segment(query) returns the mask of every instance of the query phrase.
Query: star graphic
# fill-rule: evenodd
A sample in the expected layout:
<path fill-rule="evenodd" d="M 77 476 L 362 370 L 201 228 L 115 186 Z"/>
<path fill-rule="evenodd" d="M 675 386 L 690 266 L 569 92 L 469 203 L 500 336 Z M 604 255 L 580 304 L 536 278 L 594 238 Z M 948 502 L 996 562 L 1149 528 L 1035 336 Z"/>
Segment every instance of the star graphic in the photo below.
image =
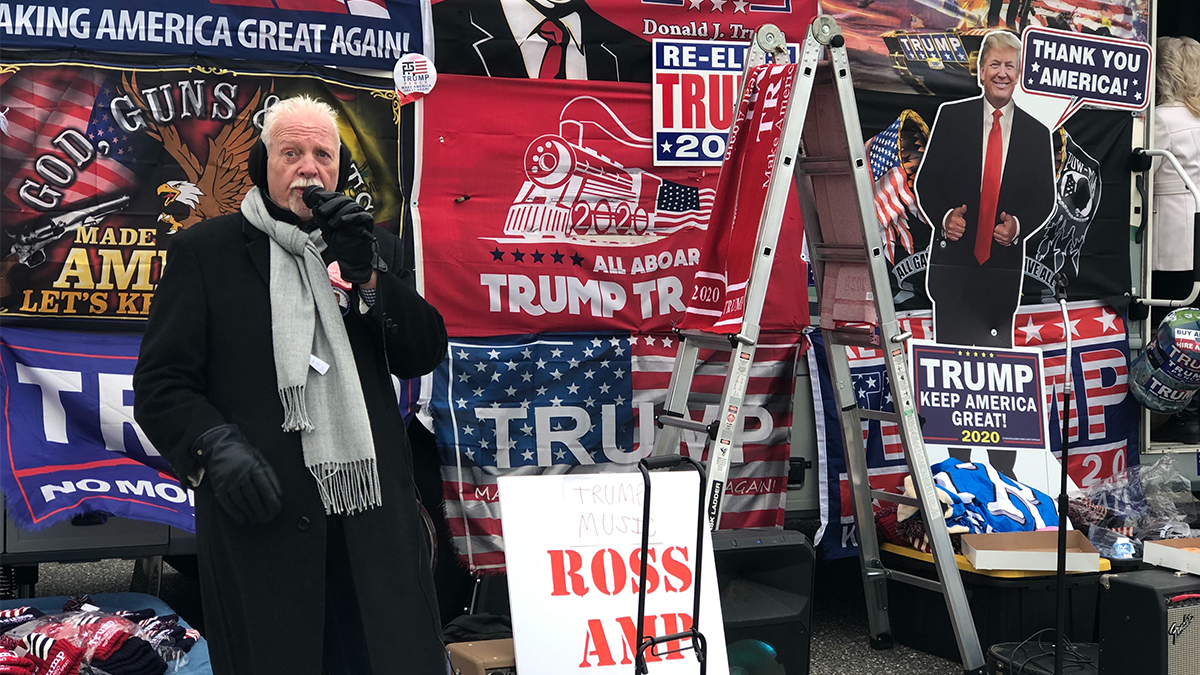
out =
<path fill-rule="evenodd" d="M 1115 320 L 1117 319 L 1117 315 L 1106 310 L 1102 310 L 1102 317 L 1092 317 L 1101 323 L 1104 328 L 1104 332 L 1106 333 L 1110 330 L 1116 331 Z"/>
<path fill-rule="evenodd" d="M 526 460 L 533 460 L 533 454 L 534 456 L 533 450 L 527 449 L 521 453 L 523 458 Z"/>
<path fill-rule="evenodd" d="M 457 376 L 460 382 L 465 382 L 469 381 L 469 375 L 466 373 L 461 373 Z"/>
<path fill-rule="evenodd" d="M 490 403 L 490 407 L 494 409 L 498 409 L 501 408 L 501 403 L 497 401 L 498 402 L 494 402 Z"/>
<path fill-rule="evenodd" d="M 608 367 L 610 362 L 608 360 L 604 360 L 601 362 L 601 366 L 605 368 L 607 368 Z"/>
<path fill-rule="evenodd" d="M 566 452 L 560 448 L 559 450 L 555 451 L 554 455 L 556 459 L 561 459 L 565 456 Z"/>
<path fill-rule="evenodd" d="M 460 350 L 460 352 L 458 352 L 458 356 L 460 360 L 465 360 L 469 358 L 469 354 L 464 350 Z"/>
<path fill-rule="evenodd" d="M 611 346 L 615 347 L 619 347 L 620 343 L 619 339 L 615 338 L 613 338 L 609 341 Z"/>
<path fill-rule="evenodd" d="M 484 393 L 484 389 L 482 388 L 476 388 L 473 392 L 476 397 L 480 397 Z"/>
<path fill-rule="evenodd" d="M 595 372 L 595 371 L 590 369 L 584 373 L 585 378 L 588 379 L 593 379 Z"/>
<path fill-rule="evenodd" d="M 607 394 L 610 388 L 610 385 L 606 384 L 602 384 L 599 388 L 600 392 Z"/>
<path fill-rule="evenodd" d="M 582 266 L 585 259 L 581 256 L 576 253 L 571 256 L 572 263 L 576 266 Z"/>
<path fill-rule="evenodd" d="M 551 399 L 552 407 L 560 407 L 561 404 L 563 400 L 560 398 L 556 396 Z"/>
<path fill-rule="evenodd" d="M 555 380 L 560 380 L 562 375 L 562 373 L 557 369 L 554 370 L 550 372 L 550 374 Z"/>
<path fill-rule="evenodd" d="M 693 9 L 700 11 L 701 5 L 702 0 L 689 0 L 689 5 L 687 9 L 689 11 Z"/>
<path fill-rule="evenodd" d="M 1078 336 L 1079 334 L 1075 326 L 1081 321 L 1077 319 L 1075 320 L 1070 320 L 1069 325 L 1070 331 L 1073 336 Z M 1053 324 L 1057 326 L 1061 329 L 1063 329 L 1063 325 L 1060 321 Z M 1063 330 L 1065 337 L 1065 329 L 1064 332 Z"/>
<path fill-rule="evenodd" d="M 592 347 L 588 347 L 584 349 L 584 353 L 585 357 L 591 357 L 594 355 L 594 351 Z"/>
<path fill-rule="evenodd" d="M 663 152 L 668 154 L 671 152 L 672 144 L 668 141 L 664 141 L 661 145 Z"/>
<path fill-rule="evenodd" d="M 623 369 L 618 368 L 614 372 L 615 377 L 619 379 L 623 377 L 624 373 Z"/>
<path fill-rule="evenodd" d="M 510 371 L 515 370 L 518 364 L 510 360 L 506 362 L 505 361 L 505 365 L 509 368 Z"/>
<path fill-rule="evenodd" d="M 531 356 L 532 352 L 528 347 L 520 352 L 523 356 L 523 357 L 527 359 L 532 357 Z"/>
<path fill-rule="evenodd" d="M 625 399 L 621 396 L 617 396 L 614 400 L 615 404 L 618 406 L 622 405 L 625 403 Z"/>
<path fill-rule="evenodd" d="M 478 372 L 486 371 L 487 365 L 487 364 L 481 362 L 474 365 L 477 369 L 477 373 Z"/>
<path fill-rule="evenodd" d="M 552 358 L 556 359 L 561 357 L 562 353 L 561 349 L 556 348 L 551 351 Z"/>
<path fill-rule="evenodd" d="M 867 386 L 873 388 L 875 385 L 875 381 L 874 377 L 870 377 L 867 381 Z"/>
<path fill-rule="evenodd" d="M 603 343 L 601 339 L 597 338 L 593 338 L 591 342 L 592 346 L 597 348 L 601 347 Z"/>
<path fill-rule="evenodd" d="M 515 396 L 515 394 L 517 390 L 513 387 L 510 384 L 510 387 L 506 388 L 505 391 L 508 396 Z"/>
<path fill-rule="evenodd" d="M 498 372 L 496 372 L 491 375 L 491 379 L 493 382 L 498 381 L 501 379 L 501 374 Z"/>
<path fill-rule="evenodd" d="M 539 360 L 535 362 L 537 366 L 538 369 L 543 369 L 547 362 L 539 358 Z"/>
<path fill-rule="evenodd" d="M 530 382 L 532 378 L 532 373 L 530 372 L 525 372 L 521 375 L 523 383 L 524 382 Z"/>
<path fill-rule="evenodd" d="M 1139 101 L 1142 99 L 1142 93 L 1140 92 L 1136 92 L 1135 95 L 1135 99 Z"/>
<path fill-rule="evenodd" d="M 500 354 L 498 351 L 493 349 L 487 353 L 492 360 L 498 359 L 498 358 Z"/>
<path fill-rule="evenodd" d="M 615 354 L 619 356 L 623 355 L 625 351 L 623 347 L 617 347 L 615 350 Z"/>
<path fill-rule="evenodd" d="M 470 459 L 474 459 L 474 452 L 475 451 L 467 449 L 464 454 Z M 480 445 L 486 444 L 486 441 L 482 441 Z M 485 448 L 486 450 L 486 445 Z"/>
<path fill-rule="evenodd" d="M 503 252 L 498 249 L 498 247 L 491 252 L 493 256 L 493 261 L 503 261 Z"/>
<path fill-rule="evenodd" d="M 656 342 L 654 337 L 650 336 L 645 336 L 645 340 L 647 345 L 652 346 L 654 346 Z"/>
<path fill-rule="evenodd" d="M 635 336 L 631 336 L 628 340 L 629 345 L 632 346 L 638 344 L 638 342 L 639 338 Z"/>
<path fill-rule="evenodd" d="M 586 398 L 584 402 L 587 407 L 593 407 L 595 403 L 595 399 L 594 399 L 590 396 Z"/>
<path fill-rule="evenodd" d="M 523 259 L 526 253 L 519 251 L 519 249 L 514 249 L 511 255 L 513 256 L 514 261 L 519 262 L 523 262 Z"/>
<path fill-rule="evenodd" d="M 527 399 L 523 399 L 520 403 L 521 408 L 523 409 L 527 409 L 531 402 Z"/>
<path fill-rule="evenodd" d="M 866 394 L 865 391 L 861 390 L 856 390 L 857 396 L 857 397 L 862 398 L 866 398 Z"/>
<path fill-rule="evenodd" d="M 466 408 L 467 402 L 465 399 L 461 398 L 456 401 L 456 402 L 459 408 Z"/>
<path fill-rule="evenodd" d="M 1027 344 L 1031 344 L 1035 338 L 1039 342 L 1043 340 L 1042 336 L 1040 334 L 1041 326 L 1035 325 L 1031 317 L 1028 317 L 1026 326 L 1019 326 L 1018 328 L 1025 333 L 1024 338 L 1024 342 Z"/>
<path fill-rule="evenodd" d="M 886 392 L 885 395 L 885 403 L 890 404 L 893 400 L 892 396 L 890 392 Z"/>
<path fill-rule="evenodd" d="M 560 253 L 556 250 L 555 252 L 551 254 L 553 259 L 556 264 L 562 264 L 564 255 Z"/>
<path fill-rule="evenodd" d="M 543 386 L 536 389 L 537 396 L 541 396 L 544 395 L 548 391 L 546 387 Z"/>
<path fill-rule="evenodd" d="M 1028 80 L 1028 84 L 1032 85 L 1034 82 L 1033 78 L 1031 78 Z"/>
<path fill-rule="evenodd" d="M 526 423 L 519 429 L 527 436 L 532 436 L 533 431 L 533 427 Z"/>
<path fill-rule="evenodd" d="M 713 6 L 711 11 L 723 12 L 723 6 L 728 0 L 711 0 Z"/>
<path fill-rule="evenodd" d="M 531 255 L 534 262 L 538 263 L 542 263 L 545 254 L 540 252 L 536 249 Z"/>
<path fill-rule="evenodd" d="M 1040 64 L 1036 62 L 1033 62 L 1031 66 L 1032 71 L 1035 72 L 1039 72 L 1040 68 Z"/>
<path fill-rule="evenodd" d="M 575 384 L 570 384 L 567 388 L 569 393 L 572 394 L 577 394 L 579 389 L 579 386 Z"/>
<path fill-rule="evenodd" d="M 735 5 L 734 13 L 747 13 L 746 8 L 749 3 L 748 0 L 734 0 L 734 7 Z"/>
<path fill-rule="evenodd" d="M 568 362 L 569 366 L 571 369 L 575 368 L 581 363 L 577 360 L 572 358 Z"/>
<path fill-rule="evenodd" d="M 490 448 L 490 442 L 486 440 L 481 439 L 480 444 L 480 448 L 484 450 L 489 450 Z"/>
<path fill-rule="evenodd" d="M 664 337 L 662 340 L 662 346 L 665 348 L 669 348 L 672 346 L 673 342 L 672 338 L 668 337 Z"/>
<path fill-rule="evenodd" d="M 468 425 L 466 425 L 462 427 L 464 435 L 473 435 L 474 433 L 474 428 Z"/>

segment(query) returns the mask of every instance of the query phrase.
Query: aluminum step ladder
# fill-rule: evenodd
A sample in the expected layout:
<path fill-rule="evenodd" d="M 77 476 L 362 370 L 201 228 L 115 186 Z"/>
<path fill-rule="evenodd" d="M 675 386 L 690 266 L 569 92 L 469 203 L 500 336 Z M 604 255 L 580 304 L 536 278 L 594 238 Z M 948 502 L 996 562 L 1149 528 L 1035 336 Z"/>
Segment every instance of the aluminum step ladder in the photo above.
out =
<path fill-rule="evenodd" d="M 887 605 L 887 579 L 943 593 L 965 672 L 983 672 L 985 660 L 939 502 L 915 409 L 904 344 L 912 335 L 901 330 L 891 299 L 891 288 L 874 201 L 872 176 L 864 147 L 844 39 L 835 21 L 823 15 L 814 21 L 809 34 L 829 50 L 830 63 L 820 63 L 820 76 L 811 77 L 817 55 L 811 56 L 806 42 L 804 68 L 807 103 L 796 108 L 813 112 L 803 123 L 802 155 L 796 162 L 794 177 L 805 226 L 806 240 L 821 308 L 821 324 L 840 420 L 858 539 L 872 645 L 879 648 L 890 646 L 891 636 Z M 875 499 L 918 507 L 925 522 L 939 582 L 883 568 L 872 507 Z M 863 419 L 895 423 L 899 428 L 905 457 L 918 497 L 914 498 L 871 489 L 862 432 Z M 860 409 L 853 387 L 846 346 L 879 349 L 884 356 L 895 412 Z"/>
<path fill-rule="evenodd" d="M 985 662 L 939 503 L 914 406 L 904 343 L 912 334 L 902 332 L 895 315 L 879 229 L 875 215 L 872 177 L 865 155 L 844 38 L 832 17 L 818 16 L 810 26 L 801 48 L 791 99 L 759 229 L 756 253 L 747 289 L 743 324 L 735 335 L 679 330 L 680 341 L 663 413 L 655 417 L 660 429 L 653 455 L 679 453 L 679 429 L 706 434 L 709 453 L 707 486 L 710 526 L 718 528 L 736 425 L 725 413 L 741 410 L 756 345 L 769 276 L 793 173 L 821 307 L 821 319 L 841 422 L 857 527 L 872 647 L 891 647 L 886 584 L 889 578 L 944 593 L 965 671 L 982 672 Z M 939 582 L 883 568 L 874 526 L 873 498 L 917 506 L 926 522 Z M 897 423 L 917 498 L 870 490 L 861 428 L 863 418 Z M 853 390 L 846 345 L 883 349 L 896 412 L 860 410 Z M 701 348 L 731 351 L 717 420 L 707 424 L 690 419 L 687 403 Z M 775 63 L 789 62 L 785 38 L 776 26 L 766 24 L 756 32 L 746 59 L 746 74 L 769 54 Z"/>

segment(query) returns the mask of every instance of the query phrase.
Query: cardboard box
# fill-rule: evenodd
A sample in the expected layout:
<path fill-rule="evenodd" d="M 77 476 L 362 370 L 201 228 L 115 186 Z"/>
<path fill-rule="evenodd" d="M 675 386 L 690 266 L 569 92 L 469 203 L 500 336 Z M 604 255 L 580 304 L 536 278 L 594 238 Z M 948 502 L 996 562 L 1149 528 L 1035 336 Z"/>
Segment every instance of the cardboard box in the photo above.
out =
<path fill-rule="evenodd" d="M 447 649 L 454 675 L 516 675 L 514 641 L 510 638 L 484 641 L 451 643 Z"/>
<path fill-rule="evenodd" d="M 1143 557 L 1144 562 L 1181 571 L 1200 574 L 1200 552 L 1183 550 L 1189 548 L 1200 550 L 1200 538 L 1187 538 L 1157 541 L 1145 541 Z"/>
<path fill-rule="evenodd" d="M 996 570 L 1056 571 L 1057 567 L 1057 551 L 1058 533 L 1054 531 L 962 535 L 962 552 L 975 568 L 981 570 Z M 1067 546 L 1066 567 L 1068 572 L 1098 572 L 1100 568 L 1100 555 L 1083 533 L 1074 530 L 1067 533 Z"/>

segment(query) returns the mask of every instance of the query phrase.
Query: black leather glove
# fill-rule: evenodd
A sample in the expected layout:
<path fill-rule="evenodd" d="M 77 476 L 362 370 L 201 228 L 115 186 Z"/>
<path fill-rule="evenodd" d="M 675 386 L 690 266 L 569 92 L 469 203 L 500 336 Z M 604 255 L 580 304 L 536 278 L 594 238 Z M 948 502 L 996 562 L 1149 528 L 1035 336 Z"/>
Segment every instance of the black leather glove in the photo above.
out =
<path fill-rule="evenodd" d="M 280 485 L 273 470 L 260 453 L 245 437 L 236 425 L 226 424 L 207 430 L 192 443 L 193 454 L 198 464 L 205 469 L 203 480 L 209 481 L 217 501 L 237 524 L 266 524 L 282 510 Z"/>
<path fill-rule="evenodd" d="M 374 218 L 355 200 L 345 195 L 321 191 L 316 194 L 325 201 L 313 209 L 314 218 L 321 229 L 324 240 L 339 264 L 342 278 L 351 283 L 365 283 L 370 280 L 375 256 Z"/>

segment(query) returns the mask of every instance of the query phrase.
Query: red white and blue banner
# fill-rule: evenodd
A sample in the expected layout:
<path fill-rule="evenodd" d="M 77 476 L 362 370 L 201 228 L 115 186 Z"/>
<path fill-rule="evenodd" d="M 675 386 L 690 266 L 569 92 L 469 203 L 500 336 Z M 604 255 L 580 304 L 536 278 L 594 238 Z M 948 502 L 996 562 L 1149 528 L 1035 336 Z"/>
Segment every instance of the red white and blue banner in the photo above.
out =
<path fill-rule="evenodd" d="M 138 336 L 77 333 L 6 327 L 0 338 L 0 390 L 3 396 L 3 433 L 0 437 L 0 482 L 9 514 L 20 527 L 34 531 L 83 513 L 96 512 L 166 524 L 194 532 L 194 497 L 171 473 L 170 466 L 151 445 L 133 419 L 132 377 L 140 342 Z"/>
<path fill-rule="evenodd" d="M 462 339 L 451 338 L 448 356 L 434 375 L 430 404 L 441 461 L 446 514 L 455 548 L 472 570 L 500 570 L 504 562 L 497 478 L 501 476 L 595 472 L 636 471 L 636 463 L 651 453 L 657 431 L 653 413 L 662 410 L 678 344 L 672 334 L 632 335 L 626 332 L 591 335 L 551 334 Z M 781 526 L 783 522 L 795 365 L 807 344 L 795 333 L 762 335 L 751 371 L 739 432 L 733 447 L 722 520 L 722 528 Z M 717 417 L 728 354 L 702 351 L 689 404 L 692 418 L 708 423 Z M 705 437 L 684 430 L 679 452 L 704 461 Z"/>
<path fill-rule="evenodd" d="M 1096 302 L 1069 303 L 1072 358 L 1070 369 L 1074 390 L 1069 419 L 1069 474 L 1076 484 L 1084 489 L 1137 463 L 1137 404 L 1128 393 L 1128 346 L 1123 319 L 1107 306 Z M 831 386 L 824 342 L 819 332 L 812 333 L 809 359 L 815 400 L 823 402 L 816 421 L 820 475 L 820 506 L 822 526 L 815 540 L 824 543 L 825 556 L 835 558 L 856 554 L 857 535 L 845 465 L 840 422 Z M 1017 311 L 1014 346 L 1040 348 L 1044 362 L 1051 451 L 1058 457 L 1061 447 L 1065 347 L 1062 315 L 1057 307 L 1028 306 Z M 872 419 L 862 424 L 871 488 L 899 492 L 908 470 L 897 425 Z M 849 348 L 851 372 L 861 407 L 889 411 L 893 409 L 883 356 L 876 350 Z M 927 311 L 901 314 L 901 325 L 918 339 L 932 338 L 932 323 Z"/>
<path fill-rule="evenodd" d="M 202 55 L 211 58 L 233 58 L 256 62 L 270 61 L 352 67 L 390 71 L 403 53 L 423 51 L 423 35 L 419 0 L 177 0 L 167 6 L 155 0 L 75 0 L 69 3 L 52 0 L 27 0 L 23 2 L 0 2 L 0 42 L 6 47 L 30 49 L 74 49 L 146 54 Z"/>
<path fill-rule="evenodd" d="M 436 89 L 423 100 L 423 162 L 414 218 L 425 297 L 443 313 L 450 336 L 598 331 L 667 332 L 679 321 L 693 294 L 693 279 L 702 267 L 701 252 L 708 245 L 719 171 L 709 168 L 653 167 L 650 90 L 646 85 L 600 82 L 521 80 L 443 75 Z M 796 291 L 806 288 L 807 273 L 801 255 L 803 234 L 797 202 L 792 200 L 783 220 L 762 322 L 764 330 L 798 331 L 810 323 L 806 305 L 794 302 Z"/>

